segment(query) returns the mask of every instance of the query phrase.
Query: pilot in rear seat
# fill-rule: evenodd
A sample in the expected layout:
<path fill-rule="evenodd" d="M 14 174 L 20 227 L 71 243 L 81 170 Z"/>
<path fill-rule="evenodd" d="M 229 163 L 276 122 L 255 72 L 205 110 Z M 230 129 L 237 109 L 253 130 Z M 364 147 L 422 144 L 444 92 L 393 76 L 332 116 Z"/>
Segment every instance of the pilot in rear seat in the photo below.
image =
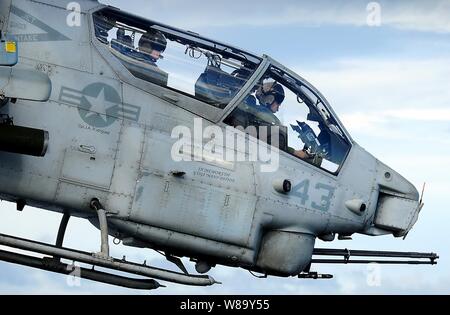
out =
<path fill-rule="evenodd" d="M 162 58 L 162 54 L 165 50 L 167 46 L 167 41 L 163 34 L 156 30 L 151 30 L 144 34 L 139 41 L 139 51 L 145 55 L 145 60 L 155 66 L 157 61 Z"/>
<path fill-rule="evenodd" d="M 158 60 L 163 58 L 162 54 L 165 50 L 167 46 L 167 41 L 163 34 L 156 30 L 150 30 L 142 35 L 138 43 L 139 51 L 135 51 L 133 55 L 134 59 L 142 63 L 142 64 L 131 65 L 130 71 L 137 77 L 142 79 L 159 85 L 166 86 L 168 82 L 168 73 L 162 70 L 160 70 L 156 64 Z"/>

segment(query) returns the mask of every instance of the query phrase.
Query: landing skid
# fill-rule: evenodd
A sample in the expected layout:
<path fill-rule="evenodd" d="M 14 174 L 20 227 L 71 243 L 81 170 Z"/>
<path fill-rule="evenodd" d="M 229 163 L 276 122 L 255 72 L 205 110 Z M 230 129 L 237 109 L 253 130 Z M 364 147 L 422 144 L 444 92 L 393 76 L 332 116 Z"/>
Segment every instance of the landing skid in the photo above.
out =
<path fill-rule="evenodd" d="M 74 276 L 103 283 L 135 289 L 152 290 L 163 286 L 154 279 L 191 286 L 209 286 L 219 283 L 209 276 L 191 275 L 186 272 L 182 273 L 147 266 L 146 262 L 138 264 L 109 256 L 108 229 L 106 216 L 107 212 L 96 198 L 91 201 L 91 208 L 97 212 L 100 224 L 101 240 L 101 250 L 97 253 L 90 253 L 63 247 L 63 242 L 70 215 L 64 214 L 59 227 L 56 245 L 48 244 L 6 235 L 0 233 L 0 245 L 15 249 L 23 250 L 31 253 L 51 256 L 40 258 L 10 251 L 0 250 L 0 261 L 5 261 L 11 263 L 27 266 L 57 273 Z M 97 271 L 94 267 L 100 267 L 112 271 L 119 271 L 132 275 L 145 277 L 142 279 L 119 276 L 115 274 Z M 76 267 L 75 262 L 92 265 L 92 269 Z M 61 259 L 72 261 L 72 265 L 64 264 Z"/>
<path fill-rule="evenodd" d="M 6 251 L 0 251 L 0 260 L 8 262 L 32 267 L 62 274 L 71 274 L 73 271 L 73 267 L 69 265 L 61 263 L 59 259 L 63 258 L 71 261 L 123 272 L 133 275 L 146 277 L 147 279 L 141 280 L 125 277 L 120 277 L 113 274 L 100 272 L 93 269 L 80 269 L 76 276 L 87 279 L 109 284 L 136 289 L 155 289 L 161 287 L 159 283 L 149 278 L 175 283 L 194 286 L 209 286 L 218 283 L 210 276 L 187 275 L 185 274 L 147 266 L 146 264 L 137 264 L 121 259 L 117 259 L 110 257 L 105 258 L 95 254 L 33 241 L 6 235 L 0 234 L 0 245 L 22 250 L 42 255 L 49 255 L 52 257 L 38 258 Z"/>
<path fill-rule="evenodd" d="M 104 283 L 133 289 L 150 290 L 156 289 L 163 286 L 156 281 L 151 279 L 136 279 L 109 274 L 91 269 L 81 268 L 74 265 L 70 265 L 62 263 L 57 259 L 48 257 L 40 258 L 24 255 L 6 251 L 0 250 L 0 260 L 11 263 L 18 264 L 30 267 L 62 274 L 79 277 L 81 278 Z"/>

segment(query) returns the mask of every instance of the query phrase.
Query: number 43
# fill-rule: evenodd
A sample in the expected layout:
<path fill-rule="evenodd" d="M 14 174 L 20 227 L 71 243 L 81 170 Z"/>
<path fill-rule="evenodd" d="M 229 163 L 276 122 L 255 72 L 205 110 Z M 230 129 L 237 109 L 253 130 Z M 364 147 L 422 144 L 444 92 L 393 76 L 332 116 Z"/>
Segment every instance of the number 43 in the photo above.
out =
<path fill-rule="evenodd" d="M 326 191 L 327 193 L 320 195 L 320 202 L 318 205 L 314 200 L 311 204 L 311 208 L 322 211 L 327 212 L 329 211 L 331 205 L 331 201 L 334 195 L 335 187 L 320 183 L 315 184 L 315 189 L 318 191 Z M 294 186 L 292 190 L 292 195 L 299 198 L 301 202 L 301 205 L 305 206 L 310 199 L 309 191 L 310 189 L 310 181 L 311 180 L 307 179 Z"/>

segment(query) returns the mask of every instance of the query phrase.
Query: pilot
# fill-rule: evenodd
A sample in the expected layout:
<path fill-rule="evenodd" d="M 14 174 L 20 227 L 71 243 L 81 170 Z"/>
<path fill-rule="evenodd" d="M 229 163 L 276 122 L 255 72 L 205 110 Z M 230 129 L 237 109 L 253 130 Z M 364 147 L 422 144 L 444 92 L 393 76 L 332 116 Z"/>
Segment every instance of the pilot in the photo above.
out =
<path fill-rule="evenodd" d="M 260 104 L 259 109 L 263 116 L 265 121 L 272 123 L 274 125 L 281 125 L 281 123 L 277 116 L 275 115 L 279 110 L 285 98 L 285 93 L 283 87 L 279 83 L 275 82 L 268 83 L 264 83 L 256 92 L 256 96 Z M 310 159 L 313 157 L 305 150 L 295 150 L 294 148 L 288 147 L 288 153 L 302 159 Z"/>
<path fill-rule="evenodd" d="M 256 94 L 256 98 L 258 99 L 260 107 L 258 108 L 263 115 L 265 121 L 270 123 L 274 125 L 281 125 L 281 122 L 275 114 L 279 111 L 279 109 L 285 98 L 285 93 L 283 87 L 279 83 L 275 82 L 268 82 L 270 83 L 265 83 L 257 90 Z"/>
<path fill-rule="evenodd" d="M 167 41 L 164 35 L 160 32 L 156 30 L 150 30 L 141 37 L 138 44 L 140 52 L 142 52 L 146 54 L 150 62 L 155 66 L 157 61 L 163 57 L 162 54 L 165 50 L 167 46 Z"/>

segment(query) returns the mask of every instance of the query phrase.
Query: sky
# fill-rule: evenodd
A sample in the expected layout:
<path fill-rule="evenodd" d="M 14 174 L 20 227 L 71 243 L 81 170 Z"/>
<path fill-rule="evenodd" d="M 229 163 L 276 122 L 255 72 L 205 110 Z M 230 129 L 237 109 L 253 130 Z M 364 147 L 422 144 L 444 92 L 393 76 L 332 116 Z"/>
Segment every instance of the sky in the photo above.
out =
<path fill-rule="evenodd" d="M 425 205 L 418 222 L 406 240 L 396 239 L 391 236 L 381 237 L 354 236 L 353 241 L 336 241 L 331 244 L 317 242 L 317 246 L 331 246 L 337 248 L 437 252 L 441 258 L 437 266 L 383 266 L 375 270 L 378 280 L 375 286 L 370 280 L 374 273 L 370 266 L 319 266 L 316 271 L 335 274 L 334 280 L 315 281 L 283 278 L 255 279 L 246 270 L 221 267 L 214 268 L 210 274 L 224 284 L 206 288 L 186 287 L 168 283 L 166 287 L 149 294 L 450 294 L 450 248 L 447 243 L 450 236 L 450 212 L 447 207 L 450 185 L 450 1 L 380 1 L 372 4 L 367 1 L 260 1 L 142 0 L 103 0 L 103 2 L 150 19 L 199 33 L 258 54 L 268 54 L 312 83 L 327 99 L 355 141 L 382 161 L 402 174 L 420 189 L 426 181 Z M 84 280 L 76 284 L 67 277 L 0 262 L 0 294 L 146 294 L 150 293 L 113 287 Z M 1 202 L 0 232 L 50 242 L 55 239 L 60 215 L 27 207 L 22 214 L 15 210 L 15 205 Z M 87 222 L 71 218 L 65 245 L 95 252 L 99 242 L 99 232 Z M 158 254 L 150 250 L 136 250 L 120 246 L 112 246 L 113 255 L 120 257 L 124 255 L 135 261 L 147 261 L 161 267 L 173 267 Z M 380 12 L 379 19 L 373 16 L 373 12 Z M 188 270 L 193 270 L 187 259 Z"/>

